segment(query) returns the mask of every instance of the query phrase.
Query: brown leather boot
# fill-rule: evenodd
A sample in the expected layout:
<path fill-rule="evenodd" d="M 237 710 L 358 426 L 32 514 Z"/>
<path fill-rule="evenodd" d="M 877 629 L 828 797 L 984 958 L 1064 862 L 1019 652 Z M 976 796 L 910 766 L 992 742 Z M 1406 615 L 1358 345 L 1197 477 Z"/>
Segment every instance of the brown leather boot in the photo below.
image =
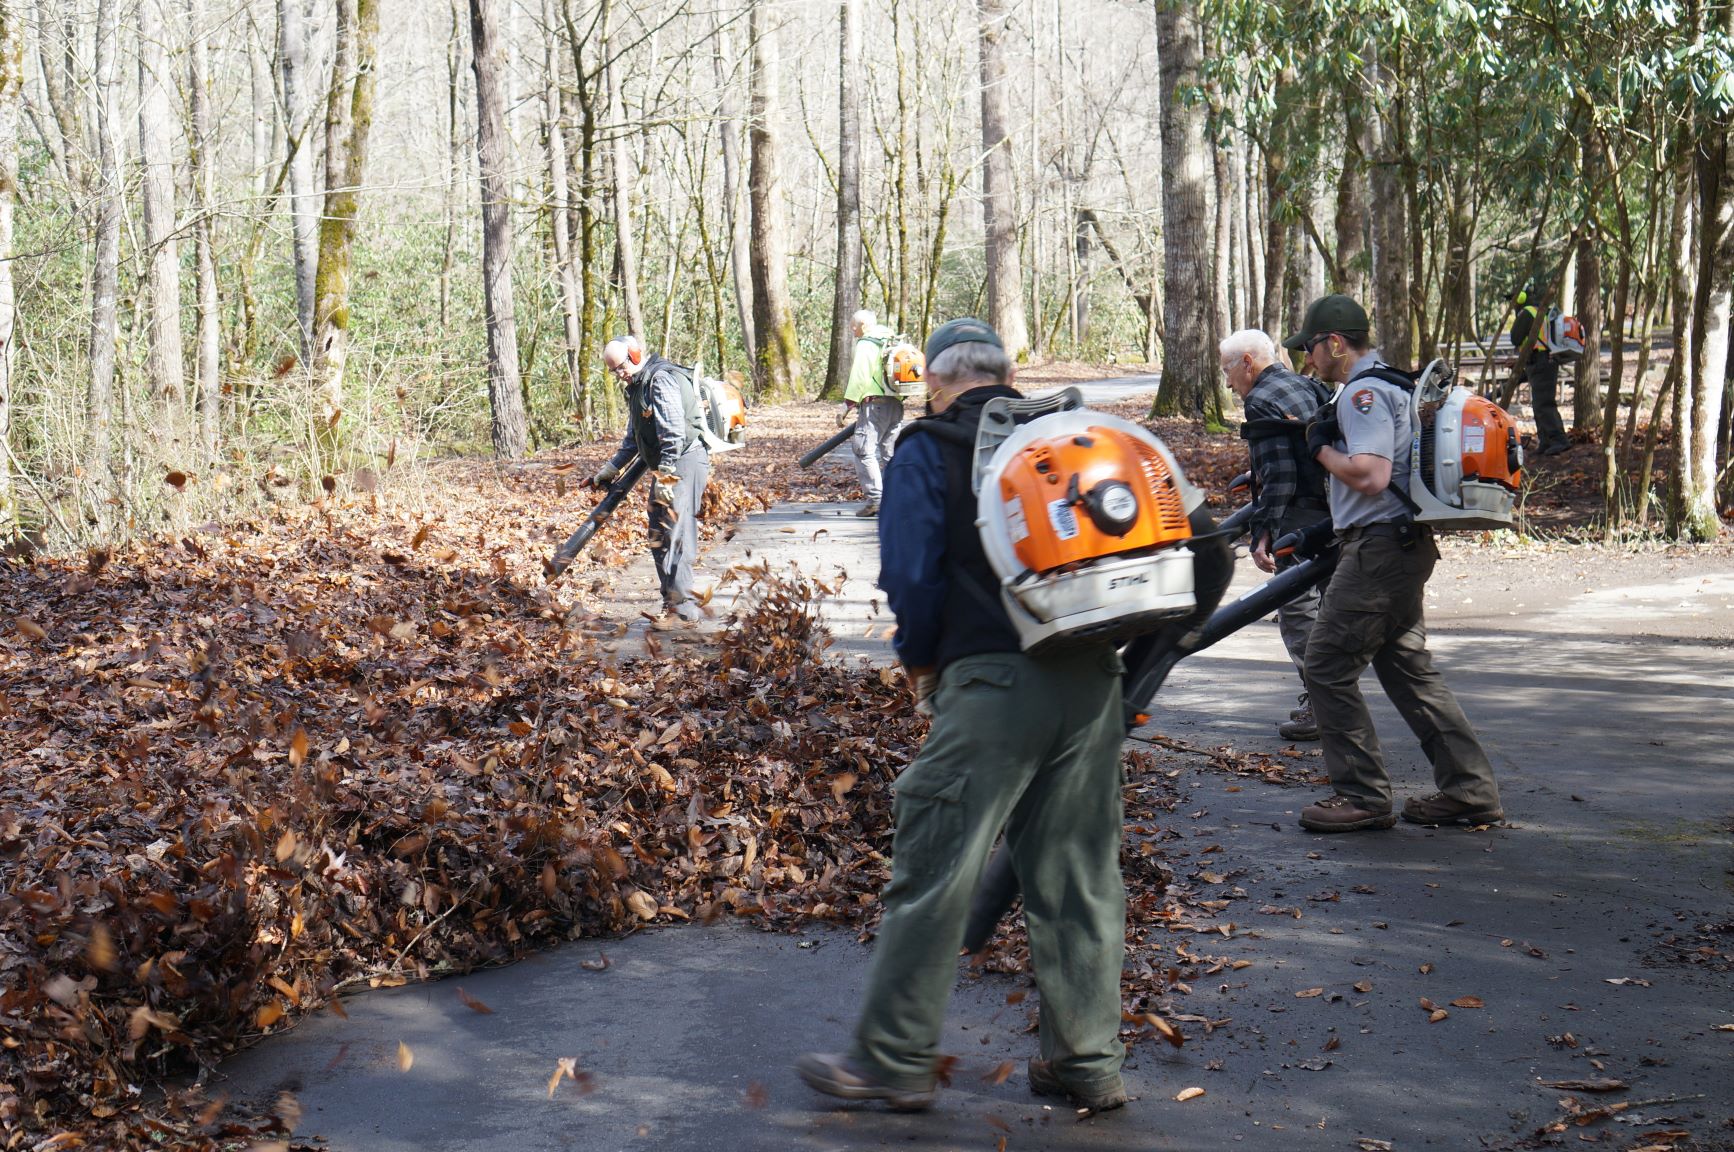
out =
<path fill-rule="evenodd" d="M 800 1057 L 796 1064 L 797 1074 L 815 1091 L 844 1100 L 883 1100 L 892 1109 L 898 1111 L 920 1111 L 931 1108 L 936 1090 L 930 1087 L 924 1091 L 906 1090 L 879 1082 L 855 1067 L 846 1057 L 839 1055 L 810 1053 Z"/>
<path fill-rule="evenodd" d="M 1363 830 L 1390 829 L 1396 822 L 1396 814 L 1389 811 L 1379 812 L 1361 807 L 1358 801 L 1340 793 L 1303 808 L 1299 821 L 1301 826 L 1310 831 L 1322 833 L 1349 832 Z"/>
<path fill-rule="evenodd" d="M 1032 1058 L 1027 1063 L 1027 1073 L 1030 1090 L 1036 1095 L 1064 1098 L 1076 1106 L 1094 1112 L 1108 1111 L 1122 1107 L 1129 1101 L 1122 1082 L 1116 1077 L 1114 1083 L 1086 1091 L 1067 1084 L 1054 1072 L 1050 1061 Z"/>
<path fill-rule="evenodd" d="M 1412 797 L 1405 802 L 1402 815 L 1406 821 L 1432 827 L 1455 824 L 1475 825 L 1496 823 L 1504 819 L 1500 806 L 1476 805 L 1454 799 L 1440 791 L 1423 797 Z"/>

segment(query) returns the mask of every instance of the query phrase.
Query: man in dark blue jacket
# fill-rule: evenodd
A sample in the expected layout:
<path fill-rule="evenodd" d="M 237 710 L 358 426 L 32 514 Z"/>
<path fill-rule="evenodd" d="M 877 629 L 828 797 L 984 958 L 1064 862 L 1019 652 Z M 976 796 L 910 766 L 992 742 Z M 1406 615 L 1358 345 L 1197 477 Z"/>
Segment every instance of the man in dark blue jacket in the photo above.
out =
<path fill-rule="evenodd" d="M 880 520 L 881 586 L 897 619 L 896 650 L 933 725 L 925 746 L 897 781 L 893 865 L 864 1005 L 849 1054 L 803 1056 L 796 1069 L 813 1089 L 843 1099 L 879 1099 L 898 1109 L 925 1109 L 935 1094 L 939 1038 L 970 902 L 995 838 L 1003 827 L 1022 886 L 1033 966 L 1041 996 L 1040 1057 L 1028 1063 L 1030 1089 L 1097 1111 L 1124 1105 L 1119 983 L 1124 950 L 1125 898 L 1118 858 L 1122 817 L 1120 766 L 1123 731 L 1119 656 L 1110 642 L 1034 656 L 1023 654 L 974 523 L 973 446 L 983 404 L 996 397 L 1013 397 L 1011 364 L 994 329 L 978 320 L 956 320 L 937 328 L 926 347 L 930 415 L 907 426 L 885 475 Z"/>

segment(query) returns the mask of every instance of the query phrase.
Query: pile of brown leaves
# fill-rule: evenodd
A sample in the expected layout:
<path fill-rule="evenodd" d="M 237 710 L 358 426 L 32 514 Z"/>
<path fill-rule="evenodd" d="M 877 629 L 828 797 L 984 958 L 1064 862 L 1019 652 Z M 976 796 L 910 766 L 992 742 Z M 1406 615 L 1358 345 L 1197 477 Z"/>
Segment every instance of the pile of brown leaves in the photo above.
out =
<path fill-rule="evenodd" d="M 215 539 L 0 571 L 12 615 L 0 624 L 0 752 L 12 768 L 0 782 L 0 1120 L 8 1145 L 62 1129 L 125 1144 L 153 1131 L 183 1140 L 214 1133 L 212 1112 L 173 1114 L 141 1104 L 156 1077 L 215 1057 L 360 983 L 390 983 L 502 961 L 550 941 L 666 918 L 751 915 L 771 924 L 803 916 L 851 923 L 870 912 L 884 873 L 890 782 L 922 735 L 898 677 L 818 660 L 826 639 L 810 611 L 814 586 L 784 586 L 761 571 L 721 655 L 678 654 L 621 665 L 605 657 L 531 573 L 528 556 L 503 556 L 468 538 L 446 559 L 362 509 L 328 508 Z"/>

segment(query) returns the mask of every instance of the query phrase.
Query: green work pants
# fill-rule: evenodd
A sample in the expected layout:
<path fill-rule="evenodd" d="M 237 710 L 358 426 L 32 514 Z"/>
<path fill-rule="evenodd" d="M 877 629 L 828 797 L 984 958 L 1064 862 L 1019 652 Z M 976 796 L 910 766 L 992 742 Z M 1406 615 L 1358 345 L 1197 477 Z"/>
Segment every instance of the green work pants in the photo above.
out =
<path fill-rule="evenodd" d="M 1352 529 L 1344 534 L 1339 562 L 1325 591 L 1306 646 L 1304 678 L 1320 733 L 1325 765 L 1335 790 L 1369 811 L 1388 812 L 1392 807 L 1392 788 L 1373 723 L 1358 681 L 1370 662 L 1386 694 L 1420 742 L 1433 769 L 1437 788 L 1453 799 L 1478 806 L 1498 807 L 1498 792 L 1490 764 L 1459 704 L 1432 663 L 1427 647 L 1422 595 L 1439 555 L 1431 534 L 1419 530 L 1409 551 L 1382 524 L 1369 531 Z"/>
<path fill-rule="evenodd" d="M 966 657 L 946 666 L 932 700 L 934 721 L 926 746 L 895 783 L 893 877 L 883 894 L 883 915 L 851 1058 L 861 1070 L 899 1089 L 923 1090 L 932 1086 L 945 1005 L 953 985 L 968 909 L 994 840 L 1003 826 L 1022 891 L 1033 965 L 1040 994 L 1040 1052 L 1068 1085 L 1082 1090 L 1117 1085 L 1124 1049 L 1118 1038 L 1126 901 L 1118 858 L 1123 819 L 1121 751 L 1124 736 L 1118 655 L 1109 647 L 1094 646 L 1051 656 L 999 653 Z"/>

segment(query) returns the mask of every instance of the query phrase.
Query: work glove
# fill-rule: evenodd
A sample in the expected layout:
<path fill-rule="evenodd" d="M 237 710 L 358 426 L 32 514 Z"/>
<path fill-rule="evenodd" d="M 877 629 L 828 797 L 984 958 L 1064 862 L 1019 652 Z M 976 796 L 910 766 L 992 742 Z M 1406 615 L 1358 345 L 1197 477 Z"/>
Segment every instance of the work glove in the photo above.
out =
<path fill-rule="evenodd" d="M 931 716 L 933 712 L 931 701 L 933 695 L 939 687 L 939 674 L 934 667 L 906 668 L 906 672 L 916 701 L 916 709 L 919 714 Z"/>
<path fill-rule="evenodd" d="M 652 502 L 663 505 L 672 507 L 675 499 L 675 492 L 678 476 L 674 473 L 657 472 L 653 477 L 649 497 Z"/>
<path fill-rule="evenodd" d="M 597 487 L 607 487 L 621 476 L 621 470 L 613 464 L 606 464 L 591 478 L 591 485 Z"/>
<path fill-rule="evenodd" d="M 854 405 L 846 401 L 840 408 L 838 412 L 836 422 L 839 429 L 846 427 L 851 421 L 853 417 L 853 411 Z"/>
<path fill-rule="evenodd" d="M 1308 455 L 1315 459 L 1323 448 L 1331 446 L 1341 438 L 1340 427 L 1336 418 L 1334 407 L 1320 409 L 1308 426 L 1306 439 Z"/>

